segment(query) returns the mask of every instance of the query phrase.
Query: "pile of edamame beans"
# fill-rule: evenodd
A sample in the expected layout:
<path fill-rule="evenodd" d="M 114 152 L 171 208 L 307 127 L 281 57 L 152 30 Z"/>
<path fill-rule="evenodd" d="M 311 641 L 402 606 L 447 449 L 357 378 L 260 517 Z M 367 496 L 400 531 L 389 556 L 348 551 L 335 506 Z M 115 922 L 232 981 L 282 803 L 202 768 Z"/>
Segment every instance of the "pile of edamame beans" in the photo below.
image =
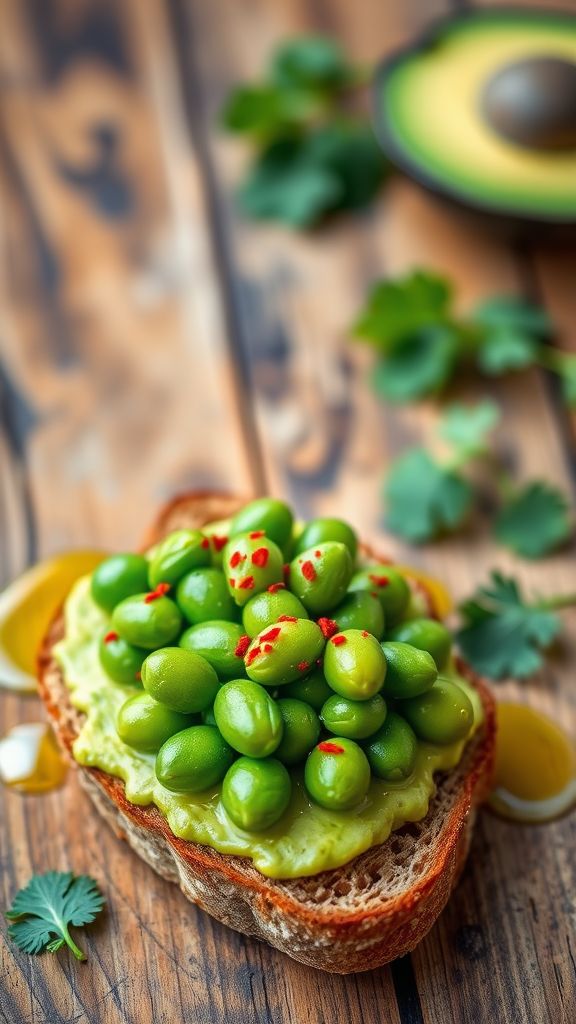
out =
<path fill-rule="evenodd" d="M 197 794 L 221 784 L 221 805 L 235 827 L 259 833 L 277 823 L 290 803 L 294 771 L 302 772 L 309 799 L 330 811 L 341 812 L 359 807 L 367 796 L 372 777 L 394 783 L 411 778 L 420 741 L 445 745 L 467 737 L 474 721 L 471 701 L 455 681 L 441 677 L 450 657 L 451 637 L 444 625 L 430 618 L 409 618 L 410 589 L 402 574 L 388 564 L 358 566 L 356 534 L 348 524 L 336 518 L 315 519 L 296 532 L 291 511 L 282 501 L 262 498 L 248 504 L 231 520 L 226 538 L 192 528 L 173 531 L 147 556 L 118 554 L 101 563 L 90 579 L 93 599 L 110 617 L 110 627 L 100 640 L 99 655 L 104 670 L 117 685 L 142 685 L 120 708 L 116 728 L 121 741 L 137 750 L 156 754 L 155 769 L 159 783 L 174 793 Z"/>

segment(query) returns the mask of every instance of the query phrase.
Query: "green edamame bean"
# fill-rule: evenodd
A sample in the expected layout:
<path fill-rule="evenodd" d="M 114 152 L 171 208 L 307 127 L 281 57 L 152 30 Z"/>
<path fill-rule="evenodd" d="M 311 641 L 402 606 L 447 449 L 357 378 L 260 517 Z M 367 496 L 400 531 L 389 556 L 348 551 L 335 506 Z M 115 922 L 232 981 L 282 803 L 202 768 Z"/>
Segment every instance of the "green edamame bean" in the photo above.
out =
<path fill-rule="evenodd" d="M 324 517 L 315 519 L 307 523 L 297 539 L 294 550 L 295 556 L 324 542 L 337 542 L 345 544 L 348 549 L 353 560 L 356 556 L 358 544 L 357 535 L 350 525 L 341 519 Z"/>
<path fill-rule="evenodd" d="M 283 687 L 282 693 L 288 697 L 303 701 L 308 704 L 318 713 L 326 701 L 333 693 L 325 679 L 322 669 L 318 667 L 312 672 L 303 678 L 295 680 Z"/>
<path fill-rule="evenodd" d="M 325 542 L 302 552 L 290 563 L 289 586 L 312 615 L 322 615 L 339 604 L 344 596 L 353 573 L 353 561 L 347 546 L 338 542 Z"/>
<path fill-rule="evenodd" d="M 305 768 L 305 786 L 311 798 L 321 806 L 329 810 L 346 811 L 360 804 L 368 792 L 370 781 L 370 768 L 367 758 L 360 746 L 352 740 L 345 737 L 334 737 L 317 745 L 309 755 Z"/>
<path fill-rule="evenodd" d="M 293 593 L 285 588 L 283 584 L 273 585 L 273 592 L 265 591 L 253 596 L 244 607 L 242 617 L 245 632 L 252 638 L 267 627 L 277 622 L 280 616 L 286 615 L 298 618 L 308 619 L 308 613 L 303 605 Z"/>
<path fill-rule="evenodd" d="M 146 655 L 146 651 L 129 644 L 114 632 L 107 632 L 101 639 L 99 645 L 99 660 L 106 673 L 113 681 L 125 685 L 131 684 L 135 685 L 139 683 L 142 664 Z"/>
<path fill-rule="evenodd" d="M 377 732 L 383 724 L 386 717 L 387 707 L 383 698 L 378 694 L 365 701 L 356 701 L 333 694 L 324 704 L 320 714 L 320 718 L 325 728 L 333 734 L 353 739 L 363 739 Z"/>
<path fill-rule="evenodd" d="M 173 711 L 155 700 L 148 693 L 139 693 L 129 698 L 120 708 L 116 720 L 116 727 L 119 737 L 129 746 L 144 752 L 156 752 L 172 736 L 196 722 L 194 716 L 186 715 Z"/>
<path fill-rule="evenodd" d="M 381 645 L 387 664 L 387 670 L 383 691 L 385 696 L 401 699 L 413 697 L 425 692 L 432 687 L 438 676 L 436 664 L 431 654 L 405 643 L 393 641 L 383 641 Z"/>
<path fill-rule="evenodd" d="M 210 545 L 210 564 L 217 568 L 222 568 L 223 550 L 229 538 L 229 520 L 224 519 L 212 522 L 203 526 L 202 529 L 204 536 L 208 538 Z"/>
<path fill-rule="evenodd" d="M 124 599 L 115 607 L 112 617 L 113 629 L 130 644 L 150 650 L 165 646 L 175 640 L 182 627 L 182 618 L 176 603 L 166 596 L 159 596 L 154 593 L 142 593 Z"/>
<path fill-rule="evenodd" d="M 382 606 L 378 598 L 368 591 L 359 590 L 348 594 L 342 602 L 332 611 L 331 616 L 337 623 L 340 631 L 352 629 L 366 630 L 380 640 L 384 633 L 385 620 Z"/>
<path fill-rule="evenodd" d="M 187 650 L 195 651 L 209 662 L 217 673 L 220 679 L 238 678 L 245 675 L 245 666 L 243 656 L 245 649 L 243 642 L 244 633 L 242 628 L 238 623 L 221 620 L 215 620 L 197 624 L 186 629 L 180 637 L 179 646 Z"/>
<path fill-rule="evenodd" d="M 401 781 L 409 777 L 413 772 L 417 751 L 418 742 L 413 730 L 406 720 L 395 712 L 389 712 L 381 729 L 363 746 L 374 775 L 381 779 L 391 782 Z"/>
<path fill-rule="evenodd" d="M 307 619 L 283 620 L 260 632 L 253 640 L 246 653 L 245 662 L 247 675 L 252 679 L 264 685 L 280 686 L 306 675 L 312 668 L 322 652 L 325 641 L 321 629 L 316 623 Z"/>
<path fill-rule="evenodd" d="M 222 785 L 221 802 L 228 816 L 237 827 L 249 831 L 262 831 L 268 829 L 280 819 L 289 805 L 292 787 L 290 776 L 284 765 L 274 758 L 255 760 L 248 757 L 239 757 L 227 772 Z"/>
<path fill-rule="evenodd" d="M 192 726 L 174 735 L 165 742 L 158 752 L 155 765 L 156 778 L 169 791 L 177 793 L 192 793 L 201 792 L 216 785 L 221 781 L 234 760 L 234 751 L 225 741 L 216 726 L 203 724 Z"/>
<path fill-rule="evenodd" d="M 220 620 L 238 621 L 239 616 L 238 609 L 230 594 L 226 577 L 222 571 L 213 567 L 206 567 L 193 570 L 185 575 L 177 585 L 176 594 L 176 601 L 181 611 L 189 623 L 196 624 L 207 621 Z"/>
<path fill-rule="evenodd" d="M 365 631 L 347 630 L 332 637 L 326 645 L 323 668 L 325 678 L 332 689 L 340 696 L 360 701 L 368 700 L 382 689 L 387 669 L 385 657 L 378 641 Z"/>
<path fill-rule="evenodd" d="M 251 534 L 241 534 L 231 538 L 225 548 L 223 555 L 223 570 L 226 574 L 229 591 L 235 603 L 240 607 L 244 606 L 254 595 L 266 590 L 270 586 L 283 580 L 283 556 L 279 547 L 272 541 L 258 531 Z"/>
<path fill-rule="evenodd" d="M 350 591 L 367 590 L 377 596 L 382 606 L 384 612 L 386 625 L 392 627 L 401 620 L 410 600 L 410 588 L 402 575 L 387 564 L 380 564 L 362 570 L 354 575 L 349 586 Z"/>
<path fill-rule="evenodd" d="M 452 638 L 448 629 L 439 621 L 428 618 L 419 618 L 400 623 L 390 634 L 390 640 L 402 642 L 429 653 L 433 658 L 439 671 L 445 667 L 450 655 L 452 643 Z"/>
<path fill-rule="evenodd" d="M 92 573 L 91 582 L 91 594 L 95 602 L 110 614 L 116 605 L 128 597 L 146 591 L 148 584 L 148 563 L 145 556 L 127 553 L 114 555 L 100 563 Z"/>
<path fill-rule="evenodd" d="M 402 702 L 398 709 L 409 723 L 418 737 L 427 742 L 439 744 L 449 744 L 465 738 L 473 725 L 474 717 L 473 707 L 466 693 L 454 682 L 441 678 L 425 693 Z"/>
<path fill-rule="evenodd" d="M 320 732 L 320 722 L 318 716 L 311 706 L 299 700 L 288 698 L 278 700 L 277 704 L 283 721 L 283 734 L 281 742 L 275 751 L 275 757 L 284 764 L 290 766 L 296 764 L 304 759 L 317 742 Z"/>
<path fill-rule="evenodd" d="M 142 666 L 141 672 L 144 689 L 155 699 L 174 711 L 189 714 L 200 712 L 212 705 L 219 689 L 219 682 L 216 672 L 209 662 L 196 652 L 176 647 L 165 647 L 148 655 Z"/>
<path fill-rule="evenodd" d="M 195 568 L 209 565 L 211 560 L 210 543 L 200 530 L 181 529 L 173 532 L 161 541 L 155 550 L 150 562 L 148 578 L 151 589 L 155 588 L 159 583 L 164 582 L 174 585 L 187 573 Z"/>
<path fill-rule="evenodd" d="M 225 740 L 239 753 L 256 758 L 266 757 L 273 753 L 279 745 L 283 735 L 283 720 L 277 705 L 263 687 L 250 680 L 235 680 L 224 684 L 219 691 L 214 702 L 214 714 L 217 725 Z"/>
<path fill-rule="evenodd" d="M 233 518 L 230 525 L 229 536 L 233 538 L 239 534 L 257 531 L 262 531 L 283 551 L 290 541 L 293 523 L 293 516 L 289 507 L 283 502 L 277 499 L 261 498 L 253 501 L 242 508 Z"/>

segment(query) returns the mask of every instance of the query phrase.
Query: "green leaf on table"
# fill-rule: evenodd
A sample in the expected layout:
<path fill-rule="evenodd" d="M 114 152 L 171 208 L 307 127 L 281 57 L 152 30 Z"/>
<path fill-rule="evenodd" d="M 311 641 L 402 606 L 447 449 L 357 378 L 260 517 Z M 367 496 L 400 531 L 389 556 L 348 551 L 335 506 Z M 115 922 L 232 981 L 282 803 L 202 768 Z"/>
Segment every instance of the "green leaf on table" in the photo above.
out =
<path fill-rule="evenodd" d="M 304 227 L 312 225 L 337 206 L 343 196 L 343 186 L 337 175 L 329 168 L 309 157 L 306 142 L 286 139 L 270 145 L 256 161 L 239 192 L 239 201 L 246 214 L 257 219 L 276 219 L 295 227 Z"/>
<path fill-rule="evenodd" d="M 450 283 L 444 278 L 429 272 L 418 270 L 398 279 L 381 281 L 372 288 L 365 306 L 355 324 L 354 331 L 359 337 L 371 341 L 385 352 L 389 351 L 396 342 L 424 327 L 448 325 L 452 290 Z"/>
<path fill-rule="evenodd" d="M 448 407 L 439 425 L 439 432 L 443 439 L 450 443 L 462 456 L 472 458 L 485 453 L 488 449 L 488 436 L 498 423 L 500 418 L 500 411 L 496 403 L 488 398 L 473 406 L 455 403 Z"/>
<path fill-rule="evenodd" d="M 534 364 L 540 347 L 540 342 L 535 336 L 521 333 L 513 328 L 493 328 L 484 338 L 478 352 L 477 359 L 479 368 L 488 375 L 495 376 L 514 370 L 524 369 Z"/>
<path fill-rule="evenodd" d="M 576 355 L 568 353 L 561 353 L 556 351 L 554 355 L 555 370 L 561 375 L 561 384 L 563 396 L 568 406 L 576 409 Z"/>
<path fill-rule="evenodd" d="M 407 336 L 393 346 L 389 353 L 378 361 L 373 373 L 373 381 L 376 391 L 383 397 L 395 402 L 406 402 L 439 392 L 452 376 L 458 352 L 458 337 L 455 331 L 447 326 L 423 328 Z"/>
<path fill-rule="evenodd" d="M 528 603 L 521 593 L 515 580 L 494 571 L 489 586 L 479 588 L 472 598 L 461 605 L 460 610 L 465 625 L 457 634 L 457 639 L 463 655 L 476 671 L 496 680 L 509 676 L 526 677 L 540 668 L 543 662 L 541 650 L 550 644 L 560 631 L 561 625 L 557 615 L 535 603 Z"/>
<path fill-rule="evenodd" d="M 352 80 L 353 75 L 343 52 L 336 42 L 328 38 L 317 36 L 295 38 L 285 43 L 276 51 L 270 66 L 270 76 L 273 81 L 284 89 L 301 88 L 312 90 L 328 90 L 341 89 Z"/>
<path fill-rule="evenodd" d="M 544 482 L 536 481 L 529 484 L 511 498 L 500 511 L 494 524 L 494 533 L 499 542 L 510 548 L 517 554 L 526 558 L 540 558 L 554 550 L 568 539 L 572 531 L 572 521 L 566 497 L 560 490 Z"/>
<path fill-rule="evenodd" d="M 265 138 L 294 129 L 304 121 L 315 108 L 315 104 L 306 93 L 292 91 L 288 92 L 272 85 L 252 86 L 240 86 L 230 95 L 221 115 L 222 123 L 229 131 L 239 134 L 250 134 Z"/>
<path fill-rule="evenodd" d="M 95 881 L 87 875 L 75 876 L 70 872 L 51 872 L 33 876 L 28 884 L 18 892 L 9 911 L 5 915 L 11 923 L 8 929 L 8 936 L 26 953 L 37 954 L 46 951 L 55 952 L 65 944 L 69 946 L 77 959 L 84 960 L 86 956 L 75 944 L 69 933 L 69 926 L 81 927 L 92 922 L 103 907 L 104 901 Z"/>
<path fill-rule="evenodd" d="M 387 504 L 387 524 L 393 532 L 413 542 L 422 543 L 444 532 L 452 531 L 461 525 L 471 505 L 472 493 L 470 485 L 459 474 L 437 464 L 424 448 L 414 448 L 398 459 L 391 468 L 384 487 L 384 493 Z"/>
<path fill-rule="evenodd" d="M 552 323 L 545 310 L 519 297 L 509 296 L 497 296 L 489 299 L 480 304 L 474 311 L 472 315 L 473 323 L 490 331 L 507 331 L 520 334 L 534 335 L 538 338 L 547 337 L 552 331 Z"/>
<path fill-rule="evenodd" d="M 338 178 L 341 186 L 341 195 L 338 205 L 338 209 L 356 209 L 367 205 L 375 196 L 387 171 L 387 164 L 377 143 L 369 125 L 354 120 L 339 120 L 318 128 L 309 136 L 306 146 L 306 154 L 308 159 L 330 171 Z"/>

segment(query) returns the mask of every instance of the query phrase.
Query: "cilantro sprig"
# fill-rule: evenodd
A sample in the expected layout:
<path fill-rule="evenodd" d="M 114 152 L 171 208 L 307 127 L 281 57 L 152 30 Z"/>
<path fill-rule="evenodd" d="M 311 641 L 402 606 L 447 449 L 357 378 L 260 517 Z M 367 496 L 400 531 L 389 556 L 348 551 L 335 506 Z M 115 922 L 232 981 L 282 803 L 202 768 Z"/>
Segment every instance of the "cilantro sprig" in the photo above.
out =
<path fill-rule="evenodd" d="M 11 923 L 8 929 L 8 935 L 24 952 L 38 954 L 45 951 L 54 952 L 67 945 L 78 960 L 86 960 L 86 955 L 76 944 L 70 935 L 69 926 L 80 927 L 92 922 L 103 907 L 105 902 L 94 879 L 88 876 L 75 876 L 70 872 L 50 872 L 33 876 L 27 885 L 17 893 L 10 909 L 5 916 Z"/>
<path fill-rule="evenodd" d="M 496 539 L 522 557 L 540 559 L 569 539 L 573 529 L 572 517 L 566 497 L 559 489 L 544 481 L 535 481 L 519 486 L 514 483 L 491 449 L 490 436 L 499 421 L 499 409 L 490 399 L 473 406 L 454 404 L 448 407 L 439 425 L 438 433 L 451 449 L 450 456 L 441 461 L 422 447 L 411 448 L 392 464 L 384 484 L 384 495 L 387 508 L 387 524 L 392 531 L 413 543 L 421 543 L 461 528 L 473 508 L 476 490 L 464 471 L 484 465 L 487 470 L 488 483 L 496 491 L 491 500 L 499 505 L 493 528 Z"/>
<path fill-rule="evenodd" d="M 576 594 L 544 599 L 540 598 L 527 599 L 514 579 L 493 570 L 489 585 L 480 587 L 459 609 L 464 624 L 456 634 L 461 653 L 477 672 L 497 681 L 508 676 L 524 679 L 543 666 L 543 653 L 561 631 L 561 622 L 556 610 L 576 605 Z"/>
<path fill-rule="evenodd" d="M 332 40 L 321 37 L 306 37 L 285 42 L 274 53 L 263 81 L 238 87 L 230 96 L 222 112 L 222 124 L 229 132 L 246 137 L 252 144 L 255 157 L 238 191 L 239 206 L 253 219 L 275 219 L 294 227 L 309 227 L 334 211 L 361 208 L 373 199 L 385 175 L 386 165 L 366 117 L 358 111 L 353 112 L 352 94 L 367 81 L 365 70 L 350 65 L 340 47 Z"/>
<path fill-rule="evenodd" d="M 454 307 L 454 294 L 449 281 L 439 275 L 423 270 L 417 270 L 399 278 L 377 282 L 373 287 L 353 329 L 355 336 L 375 347 L 380 357 L 373 378 L 376 391 L 389 401 L 404 402 L 440 394 L 462 370 L 471 369 L 489 378 L 538 366 L 544 367 L 561 377 L 564 398 L 569 405 L 576 407 L 576 355 L 560 351 L 549 344 L 553 331 L 552 323 L 544 310 L 519 297 L 495 296 L 481 303 L 466 316 L 459 316 Z"/>

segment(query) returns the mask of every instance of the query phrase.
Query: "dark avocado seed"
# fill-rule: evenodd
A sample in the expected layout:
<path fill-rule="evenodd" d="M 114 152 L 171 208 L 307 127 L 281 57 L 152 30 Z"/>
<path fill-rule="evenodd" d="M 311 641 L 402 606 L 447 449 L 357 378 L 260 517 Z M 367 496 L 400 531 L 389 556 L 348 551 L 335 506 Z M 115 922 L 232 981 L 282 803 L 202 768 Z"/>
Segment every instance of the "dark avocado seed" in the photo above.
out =
<path fill-rule="evenodd" d="M 504 67 L 489 80 L 482 94 L 481 103 L 483 113 L 490 126 L 501 136 L 524 147 L 537 150 L 567 150 L 576 148 L 576 63 L 554 57 L 544 57 L 528 59 Z"/>

